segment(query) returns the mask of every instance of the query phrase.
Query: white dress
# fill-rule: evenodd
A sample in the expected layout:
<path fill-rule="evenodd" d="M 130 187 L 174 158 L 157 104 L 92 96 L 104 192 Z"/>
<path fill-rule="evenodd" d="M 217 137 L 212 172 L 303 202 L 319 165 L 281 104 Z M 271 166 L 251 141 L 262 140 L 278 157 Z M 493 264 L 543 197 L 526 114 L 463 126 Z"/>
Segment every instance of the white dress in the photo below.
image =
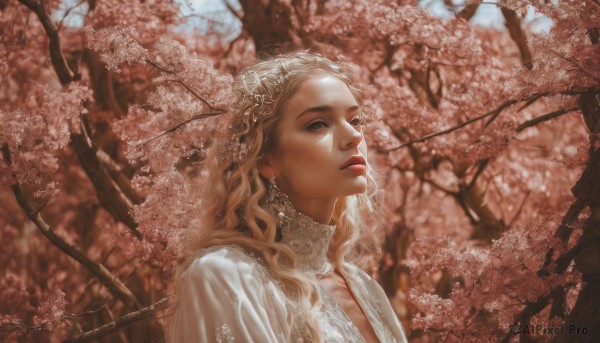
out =
<path fill-rule="evenodd" d="M 302 315 L 292 299 L 286 295 L 276 280 L 272 278 L 260 259 L 253 256 L 237 246 L 225 245 L 204 249 L 181 275 L 182 287 L 179 291 L 180 302 L 166 329 L 167 343 L 226 342 L 307 342 L 301 319 Z M 328 291 L 319 285 L 318 280 L 334 270 L 326 255 L 335 227 L 318 223 L 307 216 L 296 212 L 291 224 L 283 230 L 281 242 L 290 245 L 298 255 L 298 267 L 314 280 L 320 292 L 323 304 L 317 318 L 324 342 L 365 342 L 359 331 Z M 385 343 L 398 342 L 407 342 L 406 335 L 381 286 L 365 272 L 351 263 L 344 263 L 342 273 L 348 284 L 348 288 L 353 294 L 380 341 Z"/>

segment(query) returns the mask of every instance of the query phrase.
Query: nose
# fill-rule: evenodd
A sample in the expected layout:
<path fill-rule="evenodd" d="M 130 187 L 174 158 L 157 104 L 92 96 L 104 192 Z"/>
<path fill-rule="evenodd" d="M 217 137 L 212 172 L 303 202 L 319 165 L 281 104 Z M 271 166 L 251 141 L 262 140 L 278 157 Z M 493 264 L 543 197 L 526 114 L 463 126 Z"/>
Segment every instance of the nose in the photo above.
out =
<path fill-rule="evenodd" d="M 362 126 L 355 127 L 347 123 L 344 126 L 344 137 L 342 140 L 342 148 L 347 149 L 357 147 L 361 142 L 363 138 Z"/>

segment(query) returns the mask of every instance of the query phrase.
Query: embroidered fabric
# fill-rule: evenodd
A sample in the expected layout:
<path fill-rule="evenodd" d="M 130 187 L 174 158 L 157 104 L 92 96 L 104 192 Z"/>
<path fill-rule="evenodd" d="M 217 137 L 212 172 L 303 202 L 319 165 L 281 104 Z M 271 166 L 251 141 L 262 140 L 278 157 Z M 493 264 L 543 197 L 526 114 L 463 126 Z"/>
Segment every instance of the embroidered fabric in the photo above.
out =
<path fill-rule="evenodd" d="M 302 315 L 296 303 L 288 296 L 269 272 L 260 259 L 248 253 L 240 247 L 232 245 L 224 245 L 205 248 L 182 275 L 183 281 L 179 290 L 180 304 L 166 328 L 167 342 L 308 342 L 301 319 Z M 336 227 L 319 223 L 297 211 L 288 203 L 285 212 L 287 224 L 282 227 L 282 243 L 287 244 L 298 254 L 298 268 L 314 279 L 317 286 L 319 279 L 333 272 L 333 265 L 327 258 L 327 251 Z M 381 342 L 407 342 L 406 335 L 381 286 L 365 272 L 353 264 L 344 262 L 340 272 Z M 324 287 L 318 286 L 323 304 L 317 316 L 324 342 L 365 342 L 360 332 L 331 294 Z"/>
<path fill-rule="evenodd" d="M 288 200 L 286 203 L 285 217 L 286 225 L 282 225 L 281 233 L 282 237 L 281 242 L 290 246 L 298 256 L 297 267 L 303 271 L 315 274 L 319 276 L 328 274 L 333 271 L 333 264 L 327 259 L 327 253 L 329 245 L 335 231 L 335 225 L 322 224 L 315 221 L 311 218 L 301 213 L 296 211 Z"/>

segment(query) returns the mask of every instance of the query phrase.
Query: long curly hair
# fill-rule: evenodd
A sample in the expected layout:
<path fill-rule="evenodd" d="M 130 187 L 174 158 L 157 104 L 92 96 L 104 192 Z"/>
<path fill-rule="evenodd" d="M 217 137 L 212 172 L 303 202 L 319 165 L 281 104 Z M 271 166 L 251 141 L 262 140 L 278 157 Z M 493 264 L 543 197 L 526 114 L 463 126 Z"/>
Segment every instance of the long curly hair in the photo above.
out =
<path fill-rule="evenodd" d="M 300 51 L 262 61 L 242 71 L 236 78 L 234 85 L 235 98 L 228 119 L 228 129 L 215 139 L 208 152 L 206 166 L 208 174 L 202 196 L 203 207 L 200 219 L 201 227 L 186 230 L 184 262 L 180 264 L 178 273 L 184 271 L 202 249 L 215 245 L 236 245 L 261 257 L 272 277 L 279 281 L 284 291 L 301 306 L 301 321 L 305 322 L 308 336 L 315 342 L 322 342 L 322 337 L 314 315 L 321 305 L 318 284 L 295 268 L 297 256 L 290 247 L 279 242 L 278 219 L 264 203 L 269 181 L 258 172 L 258 165 L 269 152 L 276 147 L 278 139 L 276 129 L 287 102 L 303 82 L 313 76 L 328 73 L 344 81 L 358 101 L 361 96 L 347 67 L 316 54 Z M 327 255 L 337 268 L 341 270 L 343 261 L 355 261 L 363 252 L 374 250 L 357 243 L 363 234 L 379 224 L 380 197 L 371 166 L 367 161 L 367 191 L 363 193 L 337 198 L 331 223 L 337 225 Z"/>

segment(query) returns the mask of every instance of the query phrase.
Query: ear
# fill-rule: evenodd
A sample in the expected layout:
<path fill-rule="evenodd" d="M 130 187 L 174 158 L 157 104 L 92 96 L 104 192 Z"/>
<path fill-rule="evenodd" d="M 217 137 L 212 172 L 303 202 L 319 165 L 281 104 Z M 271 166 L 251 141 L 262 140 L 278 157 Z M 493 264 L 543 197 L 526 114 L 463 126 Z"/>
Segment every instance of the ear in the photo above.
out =
<path fill-rule="evenodd" d="M 272 160 L 272 156 L 266 156 L 260 160 L 257 164 L 257 167 L 258 171 L 264 178 L 269 179 L 273 176 L 277 176 L 277 169 L 275 165 Z"/>

